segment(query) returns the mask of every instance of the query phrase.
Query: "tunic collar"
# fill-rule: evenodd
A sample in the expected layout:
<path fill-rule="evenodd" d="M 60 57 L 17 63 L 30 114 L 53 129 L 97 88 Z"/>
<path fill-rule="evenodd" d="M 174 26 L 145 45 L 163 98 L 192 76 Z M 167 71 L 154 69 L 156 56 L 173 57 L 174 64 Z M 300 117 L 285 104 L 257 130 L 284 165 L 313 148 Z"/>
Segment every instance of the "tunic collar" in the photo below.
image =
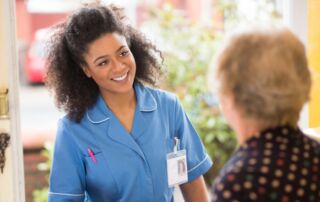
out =
<path fill-rule="evenodd" d="M 157 104 L 156 100 L 151 92 L 149 88 L 145 87 L 141 84 L 137 83 L 134 84 L 134 89 L 136 94 L 137 102 L 137 110 L 138 110 L 142 112 L 151 112 L 156 110 L 157 108 Z M 106 104 L 102 96 L 100 95 L 99 95 L 95 105 L 87 110 L 87 111 L 86 115 L 89 121 L 94 124 L 98 124 L 106 121 L 110 119 L 112 113 Z"/>

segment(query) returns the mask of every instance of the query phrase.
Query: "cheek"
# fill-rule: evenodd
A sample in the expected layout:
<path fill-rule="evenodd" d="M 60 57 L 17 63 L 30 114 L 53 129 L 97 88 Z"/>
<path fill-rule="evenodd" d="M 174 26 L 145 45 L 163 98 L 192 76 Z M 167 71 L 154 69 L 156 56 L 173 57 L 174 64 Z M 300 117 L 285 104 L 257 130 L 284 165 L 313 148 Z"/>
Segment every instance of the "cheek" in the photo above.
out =
<path fill-rule="evenodd" d="M 135 64 L 134 64 L 133 68 L 132 68 L 134 72 L 136 72 L 136 68 L 137 68 Z"/>
<path fill-rule="evenodd" d="M 225 117 L 228 121 L 228 115 L 229 117 L 228 113 L 229 115 L 228 110 L 226 107 L 223 103 L 220 103 L 219 107 L 220 105 L 220 109 L 222 113 Z"/>
<path fill-rule="evenodd" d="M 135 60 L 133 56 L 131 56 L 130 59 L 130 63 L 132 64 L 132 68 L 135 69 L 136 69 L 136 64 Z"/>
<path fill-rule="evenodd" d="M 232 104 L 230 100 L 225 98 L 226 97 L 222 97 L 220 100 L 220 105 L 219 103 L 220 109 L 221 111 L 228 122 L 232 121 L 233 111 L 234 110 L 232 106 Z"/>
<path fill-rule="evenodd" d="M 103 82 L 101 81 L 109 80 L 109 71 L 106 69 L 101 69 L 101 70 L 93 72 L 92 73 L 92 77 L 96 83 Z"/>
<path fill-rule="evenodd" d="M 137 68 L 134 58 L 132 58 L 131 60 L 130 58 L 130 63 L 131 71 L 134 75 L 135 76 L 137 69 Z"/>

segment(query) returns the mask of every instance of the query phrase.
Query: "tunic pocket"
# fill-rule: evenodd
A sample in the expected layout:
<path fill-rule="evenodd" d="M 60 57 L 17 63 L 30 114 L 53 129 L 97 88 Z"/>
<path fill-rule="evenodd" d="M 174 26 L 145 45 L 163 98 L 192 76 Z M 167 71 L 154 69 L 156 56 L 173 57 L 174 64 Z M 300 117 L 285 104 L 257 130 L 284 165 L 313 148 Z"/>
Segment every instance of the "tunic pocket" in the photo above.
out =
<path fill-rule="evenodd" d="M 95 151 L 92 157 L 92 155 L 86 155 L 85 158 L 86 180 L 86 187 L 88 192 L 91 197 L 96 198 L 106 198 L 110 199 L 115 197 L 118 193 L 117 186 L 109 168 L 108 163 L 103 154 L 103 152 L 99 151 Z"/>

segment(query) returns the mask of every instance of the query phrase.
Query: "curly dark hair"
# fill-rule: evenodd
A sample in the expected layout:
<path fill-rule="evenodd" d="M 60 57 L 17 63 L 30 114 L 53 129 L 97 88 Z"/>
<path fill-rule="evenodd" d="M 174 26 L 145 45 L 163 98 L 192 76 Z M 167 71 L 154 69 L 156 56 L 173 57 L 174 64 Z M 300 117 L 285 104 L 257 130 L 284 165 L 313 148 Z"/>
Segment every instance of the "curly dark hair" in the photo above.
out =
<path fill-rule="evenodd" d="M 48 69 L 46 77 L 46 83 L 50 90 L 54 92 L 55 99 L 57 107 L 65 111 L 71 120 L 78 122 L 82 119 L 87 109 L 94 105 L 99 95 L 99 88 L 92 78 L 88 78 L 84 73 L 82 67 L 87 67 L 84 57 L 88 50 L 88 45 L 105 34 L 115 32 L 124 36 L 135 59 L 137 68 L 136 71 L 135 82 L 152 85 L 150 86 L 155 86 L 158 78 L 162 73 L 162 68 L 163 60 L 161 52 L 139 31 L 127 23 L 122 9 L 113 5 L 105 6 L 95 2 L 94 4 L 86 5 L 69 16 L 67 20 L 58 24 L 53 27 L 53 33 L 50 42 L 50 48 L 48 56 Z"/>

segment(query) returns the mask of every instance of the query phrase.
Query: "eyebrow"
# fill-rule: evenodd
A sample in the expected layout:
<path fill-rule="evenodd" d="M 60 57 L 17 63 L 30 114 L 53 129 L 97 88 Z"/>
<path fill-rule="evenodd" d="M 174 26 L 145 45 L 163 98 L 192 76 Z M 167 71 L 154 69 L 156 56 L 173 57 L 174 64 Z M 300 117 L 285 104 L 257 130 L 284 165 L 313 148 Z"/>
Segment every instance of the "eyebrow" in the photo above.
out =
<path fill-rule="evenodd" d="M 107 57 L 109 55 L 103 55 L 101 56 L 100 56 L 93 61 L 95 63 L 100 59 Z M 128 46 L 123 45 L 121 46 L 115 51 L 118 52 L 122 49 Z"/>

